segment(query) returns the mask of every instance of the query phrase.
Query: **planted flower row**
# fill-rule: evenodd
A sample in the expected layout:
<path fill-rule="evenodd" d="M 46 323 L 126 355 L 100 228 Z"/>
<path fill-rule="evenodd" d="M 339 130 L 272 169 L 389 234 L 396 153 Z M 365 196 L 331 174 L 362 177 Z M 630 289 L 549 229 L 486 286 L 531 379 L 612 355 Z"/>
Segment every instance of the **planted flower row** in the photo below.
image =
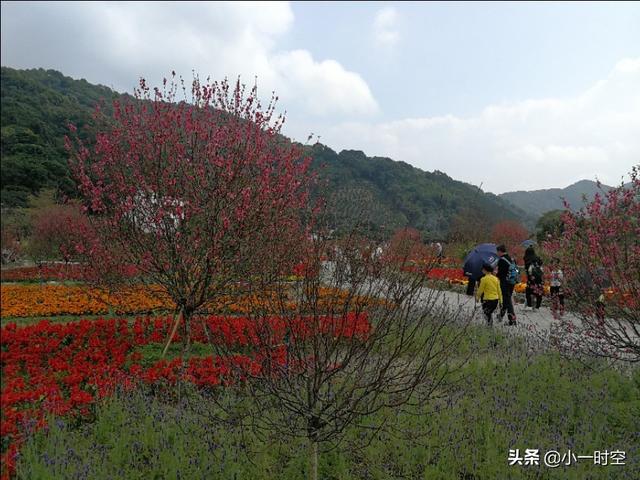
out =
<path fill-rule="evenodd" d="M 193 323 L 192 340 L 204 343 L 207 337 L 203 324 L 207 326 L 209 338 L 233 347 L 265 345 L 264 332 L 268 332 L 267 348 L 249 350 L 250 354 L 237 354 L 227 357 L 191 357 L 184 364 L 180 357 L 170 361 L 160 360 L 147 367 L 137 347 L 165 341 L 172 324 L 172 317 L 140 317 L 129 323 L 126 319 L 83 320 L 64 324 L 43 321 L 35 325 L 20 327 L 13 323 L 2 328 L 0 344 L 0 363 L 2 371 L 1 410 L 0 428 L 2 439 L 2 478 L 8 477 L 12 471 L 16 453 L 26 431 L 46 426 L 45 415 L 84 416 L 90 413 L 90 407 L 96 400 L 112 393 L 117 386 L 130 387 L 137 381 L 152 383 L 162 380 L 173 382 L 179 380 L 190 381 L 199 386 L 216 386 L 233 381 L 243 374 L 259 375 L 265 358 L 278 365 L 284 365 L 286 352 L 283 342 L 286 332 L 293 332 L 292 338 L 301 339 L 323 333 L 349 338 L 367 335 L 370 325 L 365 314 L 350 313 L 339 317 L 326 316 L 313 318 L 298 317 L 287 320 L 280 317 L 266 318 L 260 322 L 244 317 L 210 316 Z"/>
<path fill-rule="evenodd" d="M 117 314 L 141 314 L 156 311 L 175 310 L 175 305 L 161 288 L 152 286 L 134 286 L 111 292 L 82 285 L 58 285 L 11 284 L 2 286 L 0 317 L 44 317 L 60 315 L 104 315 L 113 312 Z M 219 295 L 209 304 L 204 307 L 208 313 L 221 313 L 246 314 L 257 309 L 268 309 L 271 305 L 281 305 L 280 300 L 275 292 L 266 292 L 259 295 Z M 320 288 L 319 293 L 319 306 L 323 308 L 338 304 L 343 304 L 349 292 L 328 288 Z M 350 302 L 359 306 L 380 301 L 364 297 L 351 297 Z M 285 302 L 286 307 L 293 310 L 298 306 L 294 301 Z"/>
<path fill-rule="evenodd" d="M 21 267 L 4 270 L 0 273 L 0 278 L 2 282 L 9 282 L 32 281 L 38 280 L 42 281 L 65 280 L 81 280 L 85 277 L 82 265 L 76 264 L 63 264 L 53 263 L 51 264 L 44 264 L 39 266 L 27 267 Z"/>

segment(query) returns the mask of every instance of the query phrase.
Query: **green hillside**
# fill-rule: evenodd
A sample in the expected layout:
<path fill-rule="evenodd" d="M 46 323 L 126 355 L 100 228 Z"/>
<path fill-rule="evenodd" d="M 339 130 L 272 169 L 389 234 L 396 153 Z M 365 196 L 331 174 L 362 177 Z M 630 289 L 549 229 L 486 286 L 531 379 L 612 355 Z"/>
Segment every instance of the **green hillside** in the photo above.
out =
<path fill-rule="evenodd" d="M 485 218 L 492 224 L 504 219 L 520 220 L 531 227 L 531 220 L 525 213 L 491 193 L 486 193 L 475 186 L 458 181 L 439 171 L 425 172 L 406 163 L 380 157 L 367 157 L 362 151 L 346 150 L 338 153 L 323 145 L 318 144 L 309 148 L 316 164 L 322 167 L 322 176 L 327 180 L 327 189 L 332 195 L 350 202 L 350 208 L 356 216 L 363 210 L 374 225 L 384 224 L 392 228 L 408 225 L 417 228 L 433 238 L 442 238 L 448 233 L 451 222 L 456 215 L 470 210 L 476 212 L 478 217 Z M 345 208 L 343 204 L 332 208 Z"/>
<path fill-rule="evenodd" d="M 558 188 L 529 191 L 523 191 L 507 192 L 499 195 L 502 199 L 506 200 L 515 206 L 523 210 L 528 214 L 536 218 L 540 217 L 546 212 L 553 210 L 560 210 L 564 209 L 563 198 L 567 201 L 573 209 L 582 207 L 585 199 L 589 202 L 593 200 L 595 193 L 609 190 L 613 188 L 602 184 L 602 190 L 598 188 L 597 182 L 589 180 L 582 180 L 562 189 Z"/>
<path fill-rule="evenodd" d="M 306 148 L 323 184 L 322 190 L 334 218 L 348 223 L 363 219 L 374 229 L 394 229 L 400 226 L 412 226 L 424 232 L 429 238 L 443 238 L 448 232 L 452 219 L 462 212 L 471 212 L 491 223 L 504 219 L 517 219 L 532 227 L 532 219 L 521 210 L 495 195 L 483 192 L 477 187 L 454 180 L 441 172 L 427 172 L 388 158 L 368 157 L 362 152 L 349 150 L 338 153 L 323 145 L 317 144 Z M 1 85 L 1 154 L 1 194 L 3 207 L 23 206 L 29 194 L 36 193 L 43 188 L 54 188 L 65 194 L 73 195 L 73 183 L 69 177 L 64 148 L 64 138 L 69 121 L 81 127 L 89 122 L 94 106 L 103 99 L 106 110 L 119 94 L 104 86 L 93 85 L 84 80 L 75 80 L 53 70 L 17 70 L 2 66 Z"/>
<path fill-rule="evenodd" d="M 73 184 L 68 175 L 64 138 L 69 121 L 79 125 L 86 124 L 90 119 L 94 106 L 103 98 L 108 105 L 118 94 L 106 87 L 93 85 L 83 80 L 74 80 L 54 70 L 18 70 L 2 67 L 1 76 L 1 193 L 2 205 L 23 205 L 29 193 L 36 193 L 42 188 L 53 187 L 67 194 L 73 193 Z"/>

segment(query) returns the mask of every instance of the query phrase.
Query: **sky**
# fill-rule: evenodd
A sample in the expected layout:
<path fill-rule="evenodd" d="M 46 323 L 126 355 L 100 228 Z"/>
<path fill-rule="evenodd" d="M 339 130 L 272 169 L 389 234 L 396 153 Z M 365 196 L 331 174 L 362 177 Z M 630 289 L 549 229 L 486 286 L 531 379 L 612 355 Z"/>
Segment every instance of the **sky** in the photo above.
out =
<path fill-rule="evenodd" d="M 279 110 L 287 113 L 284 133 L 304 143 L 310 135 L 335 150 L 351 149 L 406 162 L 427 171 L 437 170 L 492 192 L 564 187 L 582 179 L 598 179 L 608 185 L 617 185 L 640 162 L 640 2 L 459 3 L 455 2 L 236 2 L 232 3 L 180 2 L 1 2 L 1 65 L 17 68 L 53 68 L 69 76 L 112 87 L 121 92 L 131 92 L 141 75 L 156 86 L 173 70 L 189 79 L 194 70 L 202 77 L 241 79 L 251 85 L 257 79 L 261 98 L 268 100 L 274 90 L 279 98 Z"/>

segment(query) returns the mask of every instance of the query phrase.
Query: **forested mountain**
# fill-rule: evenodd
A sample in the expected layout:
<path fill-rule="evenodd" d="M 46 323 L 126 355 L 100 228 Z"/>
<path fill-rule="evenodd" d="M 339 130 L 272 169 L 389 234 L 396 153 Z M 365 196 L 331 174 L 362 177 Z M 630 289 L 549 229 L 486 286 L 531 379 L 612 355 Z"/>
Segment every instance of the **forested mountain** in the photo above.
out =
<path fill-rule="evenodd" d="M 491 224 L 506 219 L 521 221 L 530 226 L 532 221 L 524 212 L 502 200 L 494 194 L 484 192 L 475 186 L 455 180 L 440 171 L 426 172 L 403 162 L 381 157 L 367 157 L 362 151 L 344 150 L 338 153 L 323 145 L 318 144 L 310 148 L 315 164 L 321 168 L 322 176 L 327 181 L 327 190 L 335 200 L 332 210 L 347 208 L 356 216 L 363 214 L 375 225 L 387 225 L 392 229 L 407 225 L 417 228 L 434 238 L 443 238 L 450 230 L 452 222 L 455 218 L 467 217 L 471 220 L 482 219 Z"/>
<path fill-rule="evenodd" d="M 117 94 L 107 87 L 93 85 L 84 80 L 75 80 L 53 70 L 18 70 L 2 67 L 1 74 L 1 136 L 0 151 L 2 157 L 1 168 L 2 205 L 23 205 L 29 193 L 35 193 L 45 187 L 54 187 L 68 194 L 73 192 L 73 185 L 68 175 L 64 138 L 69 122 L 80 125 L 86 124 L 90 119 L 94 106 L 103 98 L 108 105 Z"/>
<path fill-rule="evenodd" d="M 464 222 L 464 218 L 483 219 L 483 223 L 493 224 L 503 219 L 516 219 L 532 227 L 532 217 L 495 195 L 483 192 L 477 187 L 452 179 L 442 172 L 427 172 L 388 158 L 368 157 L 361 151 L 346 150 L 338 153 L 321 144 L 304 147 L 312 157 L 314 167 L 318 172 L 329 207 L 334 216 L 348 222 L 364 219 L 373 228 L 393 229 L 402 226 L 411 226 L 423 231 L 428 238 L 442 238 L 449 232 L 453 219 Z M 107 110 L 112 100 L 121 95 L 106 87 L 91 84 L 84 80 L 75 80 L 53 70 L 17 70 L 2 66 L 1 87 L 1 172 L 2 204 L 6 207 L 24 205 L 29 194 L 44 188 L 54 187 L 66 194 L 73 194 L 73 183 L 69 178 L 64 147 L 64 137 L 69 121 L 80 126 L 89 123 L 94 106 L 102 99 Z"/>
<path fill-rule="evenodd" d="M 560 210 L 564 209 L 563 197 L 569 203 L 572 209 L 578 209 L 582 207 L 584 197 L 588 201 L 592 201 L 596 192 L 608 191 L 611 187 L 604 185 L 599 189 L 596 182 L 589 180 L 581 180 L 567 187 L 529 191 L 523 191 L 507 192 L 499 195 L 502 199 L 506 200 L 535 218 L 539 217 L 544 213 L 553 210 Z"/>

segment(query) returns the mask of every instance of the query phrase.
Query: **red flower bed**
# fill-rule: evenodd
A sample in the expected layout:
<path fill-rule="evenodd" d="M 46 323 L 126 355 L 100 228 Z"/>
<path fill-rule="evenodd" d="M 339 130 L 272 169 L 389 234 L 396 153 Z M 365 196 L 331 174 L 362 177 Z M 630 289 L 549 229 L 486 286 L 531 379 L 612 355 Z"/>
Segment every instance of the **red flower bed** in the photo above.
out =
<path fill-rule="evenodd" d="M 172 383 L 180 379 L 194 382 L 197 386 L 216 386 L 233 381 L 233 372 L 258 375 L 266 357 L 277 364 L 284 365 L 286 353 L 282 342 L 288 326 L 293 338 L 304 339 L 313 334 L 330 334 L 348 338 L 365 336 L 371 328 L 366 316 L 350 313 L 343 317 L 297 318 L 290 323 L 277 316 L 259 322 L 245 317 L 212 316 L 204 318 L 212 338 L 233 347 L 252 346 L 258 343 L 257 333 L 268 327 L 270 343 L 273 347 L 267 352 L 258 352 L 221 357 L 189 358 L 185 369 L 181 358 L 170 361 L 160 360 L 148 368 L 140 364 L 141 354 L 134 349 L 145 344 L 165 342 L 172 322 L 172 317 L 139 317 L 131 325 L 124 319 L 83 320 L 64 324 L 43 321 L 35 325 L 19 327 L 12 323 L 1 329 L 0 358 L 2 377 L 0 431 L 2 438 L 2 478 L 9 478 L 15 467 L 15 455 L 26 431 L 44 427 L 46 414 L 76 416 L 89 414 L 89 408 L 94 401 L 112 393 L 118 384 L 128 389 L 137 380 L 152 383 L 163 379 Z M 205 342 L 206 335 L 200 321 L 193 323 L 192 339 L 197 342 Z"/>
<path fill-rule="evenodd" d="M 430 279 L 447 280 L 465 280 L 466 278 L 463 273 L 462 268 L 434 268 L 429 271 L 428 276 Z"/>
<path fill-rule="evenodd" d="M 431 268 L 415 265 L 413 266 L 409 266 L 403 267 L 403 270 L 415 273 L 424 273 L 426 272 L 429 279 L 452 281 L 459 281 L 468 279 L 463 274 L 462 268 L 449 268 L 435 267 Z"/>
<path fill-rule="evenodd" d="M 0 274 L 0 278 L 2 282 L 17 281 L 42 280 L 42 281 L 57 280 L 81 280 L 83 275 L 82 265 L 73 264 L 49 264 L 47 265 L 28 267 L 22 267 L 4 270 Z"/>
<path fill-rule="evenodd" d="M 38 266 L 28 267 L 21 267 L 0 271 L 0 280 L 4 282 L 35 281 L 33 280 L 48 281 L 62 281 L 66 280 L 79 281 L 85 280 L 91 276 L 91 272 L 86 265 L 78 264 L 56 263 L 49 263 Z M 126 266 L 122 268 L 121 273 L 129 277 L 135 276 L 137 272 L 134 266 Z"/>

